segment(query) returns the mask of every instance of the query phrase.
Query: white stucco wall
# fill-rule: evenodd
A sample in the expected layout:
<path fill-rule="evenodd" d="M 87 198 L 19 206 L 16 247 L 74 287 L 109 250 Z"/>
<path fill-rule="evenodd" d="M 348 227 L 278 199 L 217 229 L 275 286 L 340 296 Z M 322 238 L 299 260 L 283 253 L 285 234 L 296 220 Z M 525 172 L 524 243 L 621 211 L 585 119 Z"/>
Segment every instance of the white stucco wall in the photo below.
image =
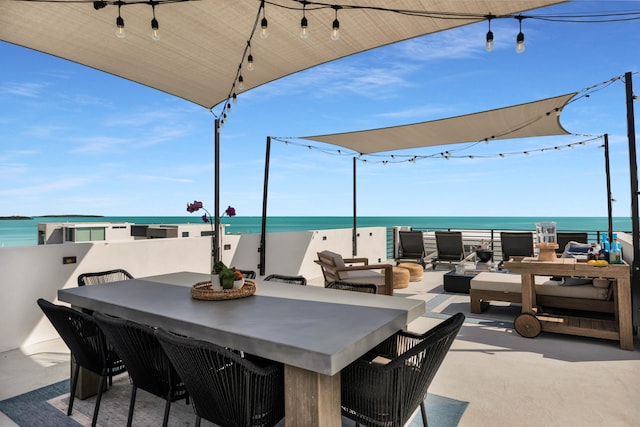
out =
<path fill-rule="evenodd" d="M 37 298 L 44 298 L 55 303 L 58 289 L 77 286 L 77 276 L 82 273 L 122 268 L 128 271 L 135 277 L 141 277 L 183 271 L 208 272 L 210 267 L 211 239 L 207 237 L 161 239 L 56 244 L 20 247 L 0 248 L 0 288 L 3 298 L 3 306 L 0 312 L 0 352 L 55 338 L 57 334 L 36 304 Z M 272 233 L 267 236 L 266 267 L 267 274 L 275 273 L 296 275 L 301 274 L 310 279 L 321 277 L 321 269 L 312 261 L 318 258 L 315 253 L 326 248 L 341 253 L 346 257 L 351 257 L 351 229 L 337 230 L 279 233 Z M 228 265 L 258 271 L 259 256 L 258 250 L 260 235 L 223 235 L 221 244 L 230 244 L 231 249 L 221 251 L 222 260 Z M 386 255 L 386 230 L 382 227 L 359 229 L 361 235 L 358 240 L 359 256 L 369 257 L 372 263 Z M 63 264 L 63 257 L 76 256 L 76 264 Z"/>

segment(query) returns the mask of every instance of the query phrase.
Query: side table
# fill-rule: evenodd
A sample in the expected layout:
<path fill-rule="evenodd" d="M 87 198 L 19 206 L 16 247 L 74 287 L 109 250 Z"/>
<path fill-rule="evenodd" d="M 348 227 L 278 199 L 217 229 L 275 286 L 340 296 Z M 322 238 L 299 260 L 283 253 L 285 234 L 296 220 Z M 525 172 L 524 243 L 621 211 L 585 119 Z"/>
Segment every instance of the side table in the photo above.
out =
<path fill-rule="evenodd" d="M 454 270 L 444 273 L 443 278 L 444 290 L 447 292 L 462 293 L 469 294 L 470 284 L 471 279 L 477 275 L 479 271 L 474 270 L 463 273 L 458 273 Z"/>

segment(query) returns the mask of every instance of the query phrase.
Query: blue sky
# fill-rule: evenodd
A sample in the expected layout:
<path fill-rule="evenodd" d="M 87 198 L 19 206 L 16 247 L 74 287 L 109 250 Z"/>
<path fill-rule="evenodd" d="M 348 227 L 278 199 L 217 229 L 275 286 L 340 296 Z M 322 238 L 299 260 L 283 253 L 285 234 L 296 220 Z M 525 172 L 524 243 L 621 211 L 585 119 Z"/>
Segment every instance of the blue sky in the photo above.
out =
<path fill-rule="evenodd" d="M 518 20 L 493 20 L 495 48 L 490 54 L 484 50 L 486 22 L 395 44 L 311 69 L 240 94 L 221 133 L 221 205 L 233 205 L 240 216 L 261 215 L 266 136 L 293 137 L 385 127 L 454 116 L 527 102 L 582 90 L 628 72 L 640 72 L 640 21 L 588 24 L 525 20 L 526 51 L 519 55 L 514 51 Z M 202 200 L 206 207 L 213 208 L 213 116 L 208 110 L 177 98 L 113 76 L 37 52 L 0 42 L 0 215 L 91 214 L 113 216 L 163 216 L 186 215 L 186 202 Z M 500 153 L 522 152 L 576 143 L 607 132 L 609 136 L 615 216 L 630 216 L 629 168 L 624 81 L 620 80 L 568 105 L 560 118 L 564 128 L 577 135 L 497 141 L 468 148 L 468 154 L 491 156 L 479 159 L 427 159 L 412 163 L 357 163 L 359 216 L 607 216 L 603 149 L 600 141 L 573 148 L 502 157 Z M 352 158 L 272 140 L 268 214 L 276 216 L 348 216 L 352 214 Z M 640 10 L 639 1 L 578 1 L 530 12 L 538 14 Z M 438 148 L 408 150 L 397 154 L 426 155 L 443 150 Z M 640 93 L 640 75 L 634 74 L 635 94 Z M 338 147 L 309 143 L 332 152 Z"/>

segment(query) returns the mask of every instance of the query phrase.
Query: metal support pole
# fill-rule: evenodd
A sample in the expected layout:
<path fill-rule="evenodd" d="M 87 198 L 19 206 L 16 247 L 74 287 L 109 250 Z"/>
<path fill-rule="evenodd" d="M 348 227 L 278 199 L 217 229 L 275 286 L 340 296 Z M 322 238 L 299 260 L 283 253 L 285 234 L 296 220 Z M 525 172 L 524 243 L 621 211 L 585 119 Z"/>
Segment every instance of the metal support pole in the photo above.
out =
<path fill-rule="evenodd" d="M 631 206 L 632 234 L 633 250 L 633 261 L 631 275 L 631 286 L 633 305 L 633 324 L 640 327 L 640 230 L 638 206 L 638 181 L 635 130 L 635 124 L 633 100 L 632 75 L 630 71 L 625 74 L 627 113 L 628 147 L 629 152 L 630 172 Z"/>
<path fill-rule="evenodd" d="M 357 256 L 357 219 L 356 202 L 357 198 L 356 187 L 356 159 L 357 158 L 353 157 L 353 220 L 352 243 L 352 255 L 353 257 Z"/>
<path fill-rule="evenodd" d="M 219 198 L 220 192 L 220 120 L 216 118 L 214 122 L 214 131 L 215 135 L 214 142 L 214 226 L 215 224 L 214 230 L 212 254 L 215 263 L 220 261 L 220 238 L 219 234 L 220 230 L 220 202 Z"/>
<path fill-rule="evenodd" d="M 604 141 L 605 163 L 606 182 L 607 192 L 608 223 L 608 238 L 609 242 L 612 242 L 613 227 L 612 214 L 612 195 L 611 190 L 610 167 L 609 149 L 608 138 L 608 134 L 604 134 Z"/>
<path fill-rule="evenodd" d="M 262 211 L 261 234 L 259 252 L 260 253 L 259 260 L 259 272 L 260 276 L 265 275 L 266 255 L 266 226 L 267 210 L 268 188 L 269 166 L 270 154 L 271 138 L 267 136 L 266 143 L 265 166 L 264 176 L 263 199 Z"/>

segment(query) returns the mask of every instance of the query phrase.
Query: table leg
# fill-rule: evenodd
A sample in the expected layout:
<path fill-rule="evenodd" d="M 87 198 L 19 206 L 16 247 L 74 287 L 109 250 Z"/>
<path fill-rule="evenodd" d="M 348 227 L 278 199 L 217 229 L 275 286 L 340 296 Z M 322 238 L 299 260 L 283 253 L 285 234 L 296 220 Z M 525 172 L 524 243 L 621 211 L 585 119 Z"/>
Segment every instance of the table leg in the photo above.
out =
<path fill-rule="evenodd" d="M 285 365 L 285 426 L 290 427 L 337 427 L 341 426 L 340 385 L 340 373 L 330 376 L 288 365 Z"/>
<path fill-rule="evenodd" d="M 614 296 L 616 307 L 616 320 L 618 321 L 618 325 L 620 338 L 620 348 L 627 350 L 634 350 L 633 341 L 632 310 L 631 303 L 631 292 L 630 279 L 628 276 L 624 278 L 620 278 L 615 281 Z"/>
<path fill-rule="evenodd" d="M 93 396 L 97 394 L 100 378 L 100 376 L 84 368 L 80 367 L 78 380 L 76 388 L 76 398 L 83 400 Z M 73 374 L 75 367 L 75 361 L 72 356 L 70 366 L 71 370 L 70 379 L 70 385 L 73 378 Z M 107 385 L 105 381 L 105 390 Z"/>
<path fill-rule="evenodd" d="M 534 276 L 530 274 L 521 273 L 522 290 L 521 288 L 522 296 L 522 313 L 533 313 L 536 305 L 536 298 L 534 284 Z"/>

